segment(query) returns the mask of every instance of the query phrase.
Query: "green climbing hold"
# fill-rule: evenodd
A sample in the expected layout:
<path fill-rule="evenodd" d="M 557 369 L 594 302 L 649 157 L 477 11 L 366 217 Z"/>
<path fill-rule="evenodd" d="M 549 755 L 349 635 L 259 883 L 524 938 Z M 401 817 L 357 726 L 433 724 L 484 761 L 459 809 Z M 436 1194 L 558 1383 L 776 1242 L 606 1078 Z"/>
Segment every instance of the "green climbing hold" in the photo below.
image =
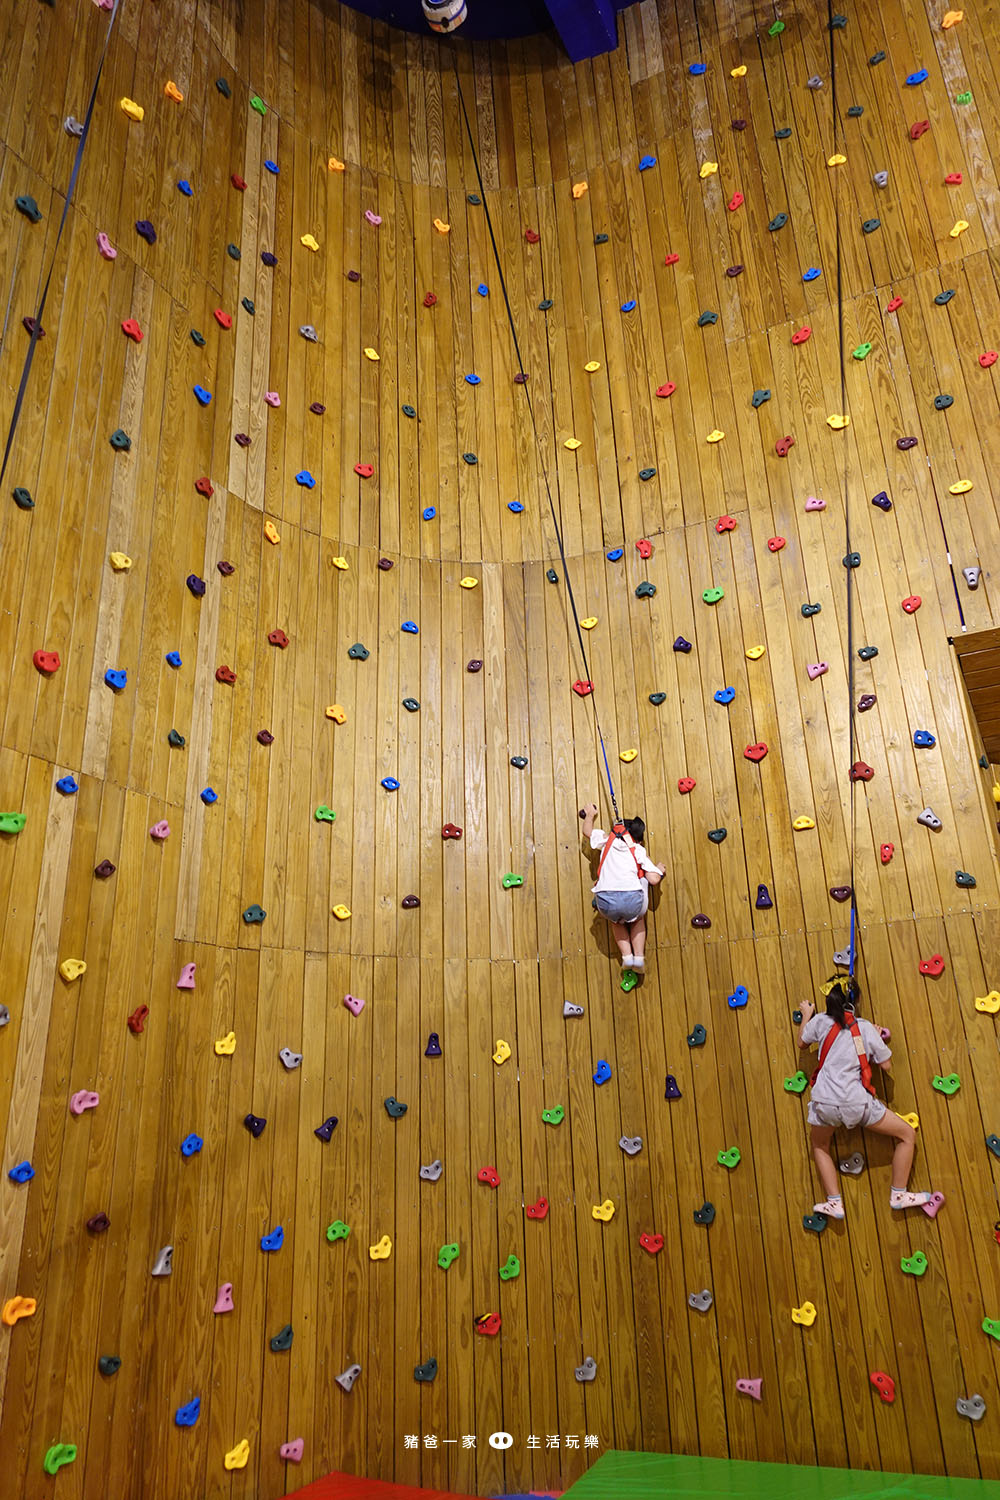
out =
<path fill-rule="evenodd" d="M 648 700 L 652 705 L 657 706 L 661 705 L 666 699 L 666 694 L 662 692 L 654 692 L 649 695 Z"/>
<path fill-rule="evenodd" d="M 199 347 L 204 347 L 206 343 L 205 336 L 198 330 L 193 328 L 190 331 L 190 336 L 193 343 Z"/>
<path fill-rule="evenodd" d="M 782 127 L 774 132 L 774 138 L 777 140 L 783 140 L 792 136 L 792 129 L 789 127 Z"/>
<path fill-rule="evenodd" d="M 706 310 L 701 313 L 697 321 L 697 326 L 702 327 L 715 324 L 718 319 L 718 314 L 710 310 Z"/>
<path fill-rule="evenodd" d="M 30 510 L 34 508 L 34 501 L 29 491 L 24 486 L 18 486 L 13 489 L 12 495 L 16 505 L 23 510 Z"/>
<path fill-rule="evenodd" d="M 934 398 L 934 405 L 935 409 L 941 411 L 949 408 L 953 403 L 953 397 L 947 393 L 941 393 Z"/>
<path fill-rule="evenodd" d="M 972 95 L 971 91 L 964 91 L 956 95 L 955 100 L 956 104 L 961 105 L 969 105 L 972 101 Z"/>
<path fill-rule="evenodd" d="M 438 1255 L 438 1264 L 442 1269 L 447 1270 L 459 1256 L 460 1248 L 457 1243 L 444 1244 L 440 1249 Z"/>
<path fill-rule="evenodd" d="M 416 408 L 409 404 L 404 404 L 401 408 L 403 415 L 409 418 L 416 418 Z"/>
<path fill-rule="evenodd" d="M 471 452 L 464 452 L 462 456 L 466 464 L 471 466 L 478 464 L 478 458 L 476 454 L 470 451 Z"/>
<path fill-rule="evenodd" d="M 521 1268 L 520 1262 L 516 1255 L 512 1253 L 509 1256 L 505 1264 L 499 1270 L 499 1275 L 502 1280 L 507 1281 L 517 1278 L 520 1274 Z"/>
<path fill-rule="evenodd" d="M 233 243 L 229 243 L 227 246 L 227 254 L 235 261 L 239 261 L 241 258 L 241 250 Z"/>
<path fill-rule="evenodd" d="M 185 739 L 177 730 L 172 728 L 168 733 L 168 742 L 172 748 L 185 748 Z"/>
<path fill-rule="evenodd" d="M 872 344 L 869 342 L 865 342 L 858 345 L 852 352 L 852 357 L 856 360 L 864 360 L 872 350 Z"/>
<path fill-rule="evenodd" d="M 117 451 L 129 451 L 131 447 L 131 440 L 127 434 L 121 429 L 116 429 L 111 435 L 109 440 L 112 447 Z"/>
<path fill-rule="evenodd" d="M 314 817 L 316 821 L 323 821 L 332 824 L 336 818 L 336 812 L 328 806 L 324 804 L 319 806 L 315 810 Z"/>
<path fill-rule="evenodd" d="M 961 1086 L 960 1076 L 955 1073 L 945 1076 L 935 1075 L 932 1080 L 932 1087 L 937 1091 L 949 1097 L 955 1094 Z"/>
<path fill-rule="evenodd" d="M 716 844 L 720 844 L 727 838 L 728 830 L 724 827 L 719 827 L 708 831 L 708 836 L 709 840 Z"/>
<path fill-rule="evenodd" d="M 873 659 L 878 656 L 879 652 L 877 647 L 871 646 L 866 646 L 858 649 L 858 657 L 863 661 L 868 661 Z"/>
<path fill-rule="evenodd" d="M 703 601 L 709 605 L 713 605 L 720 601 L 724 596 L 724 588 L 716 586 L 705 590 L 702 595 Z"/>
<path fill-rule="evenodd" d="M 638 476 L 640 480 L 647 481 L 656 475 L 656 469 L 651 467 L 640 469 Z"/>
<path fill-rule="evenodd" d="M 851 105 L 847 112 L 849 118 L 860 118 L 863 114 L 863 107 L 859 105 Z"/>
<path fill-rule="evenodd" d="M 771 390 L 766 388 L 762 388 L 754 390 L 751 400 L 751 405 L 755 410 L 767 402 L 771 399 Z"/>
<path fill-rule="evenodd" d="M 864 221 L 862 226 L 864 234 L 869 234 L 877 230 L 880 226 L 880 219 L 876 218 L 872 218 Z"/>
<path fill-rule="evenodd" d="M 473 206 L 481 206 L 482 201 L 477 194 L 473 193 L 467 194 L 467 202 Z"/>
<path fill-rule="evenodd" d="M 561 1105 L 542 1110 L 542 1122 L 557 1126 L 562 1123 L 565 1116 L 564 1108 Z"/>
<path fill-rule="evenodd" d="M 522 876 L 512 873 L 508 873 L 502 877 L 502 886 L 505 890 L 523 886 L 524 881 Z"/>
<path fill-rule="evenodd" d="M 644 581 L 639 584 L 635 590 L 635 596 L 638 598 L 650 598 L 654 596 L 656 592 L 656 586 L 648 581 Z"/>
<path fill-rule="evenodd" d="M 718 1153 L 717 1158 L 718 1163 L 730 1169 L 735 1168 L 739 1163 L 741 1159 L 741 1154 L 738 1147 L 735 1146 Z"/>
<path fill-rule="evenodd" d="M 330 1224 L 326 1231 L 326 1237 L 329 1242 L 333 1243 L 348 1237 L 350 1233 L 350 1227 L 339 1218 Z"/>
<path fill-rule="evenodd" d="M 553 305 L 552 299 L 546 298 L 541 301 L 538 305 L 538 309 L 544 312 L 550 310 Z"/>
<path fill-rule="evenodd" d="M 255 94 L 250 97 L 250 107 L 263 116 L 267 114 L 267 108 L 259 96 Z"/>
<path fill-rule="evenodd" d="M 620 983 L 620 987 L 623 992 L 627 993 L 636 987 L 639 977 L 635 970 L 629 969 L 622 972 Z"/>
<path fill-rule="evenodd" d="M 772 38 L 782 33 L 785 28 L 785 23 L 780 20 L 775 20 L 768 29 L 768 36 Z"/>
<path fill-rule="evenodd" d="M 43 1460 L 43 1470 L 50 1475 L 55 1475 L 59 1468 L 75 1461 L 77 1454 L 77 1447 L 73 1444 L 55 1444 L 48 1449 Z"/>
<path fill-rule="evenodd" d="M 860 552 L 850 552 L 844 556 L 843 561 L 844 568 L 853 569 L 859 567 L 861 562 Z"/>
<path fill-rule="evenodd" d="M 770 231 L 774 232 L 779 230 L 786 226 L 788 222 L 788 215 L 783 212 L 776 215 L 769 223 L 768 227 Z"/>
<path fill-rule="evenodd" d="M 788 1092 L 797 1094 L 801 1094 L 808 1085 L 808 1079 L 806 1074 L 800 1070 L 792 1076 L 784 1078 L 784 1089 Z"/>
<path fill-rule="evenodd" d="M 804 618 L 809 618 L 814 616 L 820 612 L 822 607 L 819 603 L 809 603 L 801 605 L 801 613 Z"/>
<path fill-rule="evenodd" d="M 414 712 L 418 711 L 420 706 L 419 701 L 411 697 L 407 697 L 402 700 L 402 706 L 410 712 Z"/>
<path fill-rule="evenodd" d="M 901 1258 L 900 1264 L 903 1271 L 908 1274 L 916 1276 L 923 1276 L 928 1266 L 926 1255 L 920 1251 L 916 1251 L 910 1256 Z"/>
<path fill-rule="evenodd" d="M 1000 1320 L 996 1320 L 985 1318 L 981 1324 L 983 1331 L 995 1339 L 1000 1340 Z"/>

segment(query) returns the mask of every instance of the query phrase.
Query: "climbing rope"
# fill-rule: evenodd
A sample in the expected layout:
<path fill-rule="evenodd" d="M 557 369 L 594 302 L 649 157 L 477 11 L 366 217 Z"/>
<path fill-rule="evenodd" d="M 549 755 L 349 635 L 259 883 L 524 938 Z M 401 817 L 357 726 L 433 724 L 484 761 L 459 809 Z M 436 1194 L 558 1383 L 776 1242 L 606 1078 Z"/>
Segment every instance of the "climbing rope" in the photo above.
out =
<path fill-rule="evenodd" d="M 54 243 L 48 271 L 38 305 L 33 318 L 29 343 L 11 417 L 0 469 L 0 486 L 6 473 L 37 344 L 42 332 L 42 320 L 56 259 L 68 214 L 75 190 L 84 149 L 88 138 L 99 85 L 119 6 L 119 0 L 114 0 L 96 73 L 66 192 L 63 208 Z"/>
<path fill-rule="evenodd" d="M 562 531 L 558 519 L 543 449 L 537 426 L 503 267 L 497 243 L 476 147 L 459 74 L 457 53 L 453 53 L 456 83 L 467 136 L 472 156 L 513 343 L 520 378 L 518 382 L 524 393 L 532 429 L 539 468 L 542 476 L 566 585 L 569 604 L 576 630 L 583 667 L 585 681 L 590 683 L 596 733 L 601 750 L 615 824 L 621 820 L 596 701 L 580 620 L 580 613 L 576 606 L 565 553 Z"/>

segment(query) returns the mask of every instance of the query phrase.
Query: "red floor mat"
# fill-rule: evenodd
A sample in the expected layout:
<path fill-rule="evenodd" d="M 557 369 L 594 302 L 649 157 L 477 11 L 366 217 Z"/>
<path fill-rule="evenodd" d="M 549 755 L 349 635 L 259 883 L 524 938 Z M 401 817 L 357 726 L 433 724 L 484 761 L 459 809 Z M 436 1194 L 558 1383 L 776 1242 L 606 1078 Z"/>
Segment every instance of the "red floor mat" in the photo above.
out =
<path fill-rule="evenodd" d="M 476 1497 L 430 1489 L 360 1478 L 338 1472 L 334 1472 L 292 1493 L 285 1500 L 476 1500 Z"/>

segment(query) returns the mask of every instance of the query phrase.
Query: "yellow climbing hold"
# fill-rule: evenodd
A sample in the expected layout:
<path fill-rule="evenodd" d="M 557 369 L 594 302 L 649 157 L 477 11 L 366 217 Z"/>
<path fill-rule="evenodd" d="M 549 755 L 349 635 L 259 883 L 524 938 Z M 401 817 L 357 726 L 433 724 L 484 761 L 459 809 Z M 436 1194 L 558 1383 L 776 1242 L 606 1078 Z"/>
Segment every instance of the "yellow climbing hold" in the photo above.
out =
<path fill-rule="evenodd" d="M 342 724 L 346 722 L 346 714 L 344 708 L 338 704 L 334 704 L 327 707 L 325 711 L 325 716 L 338 724 Z"/>
<path fill-rule="evenodd" d="M 334 906 L 332 909 L 333 914 L 341 921 L 346 920 L 351 917 L 351 911 L 347 906 L 341 903 Z"/>
<path fill-rule="evenodd" d="M 1000 1011 L 1000 992 L 994 990 L 984 997 L 976 997 L 974 1001 L 975 1009 L 981 1013 L 996 1014 Z"/>
<path fill-rule="evenodd" d="M 845 414 L 831 414 L 826 420 L 831 429 L 838 431 L 847 428 L 850 424 L 850 416 Z"/>
<path fill-rule="evenodd" d="M 835 153 L 828 158 L 827 163 L 828 167 L 831 167 L 845 164 L 847 159 L 845 155 L 841 153 Z"/>
<path fill-rule="evenodd" d="M 799 815 L 793 821 L 792 827 L 796 831 L 802 831 L 812 829 L 816 826 L 814 820 L 809 817 L 804 815 Z"/>
<path fill-rule="evenodd" d="M 132 559 L 126 554 L 119 551 L 115 551 L 110 554 L 109 560 L 114 571 L 127 571 L 131 569 L 132 565 Z"/>
<path fill-rule="evenodd" d="M 755 661 L 764 655 L 766 648 L 762 645 L 754 645 L 746 649 L 745 655 L 749 659 Z"/>
<path fill-rule="evenodd" d="M 369 1257 L 373 1260 L 383 1260 L 388 1259 L 391 1254 L 392 1244 L 390 1237 L 386 1234 L 375 1244 L 369 1246 Z"/>
<path fill-rule="evenodd" d="M 492 1055 L 493 1061 L 499 1066 L 509 1059 L 511 1055 L 511 1049 L 508 1043 L 500 1037 L 496 1042 L 496 1049 Z"/>
<path fill-rule="evenodd" d="M 1000 783 L 994 783 L 992 787 L 992 794 L 994 802 L 997 806 L 1000 806 Z"/>
<path fill-rule="evenodd" d="M 477 578 L 470 576 L 465 576 L 460 581 L 460 586 L 466 589 L 471 589 L 477 587 L 479 581 Z"/>
<path fill-rule="evenodd" d="M 959 218 L 949 232 L 950 238 L 958 238 L 969 226 L 968 222 Z"/>
<path fill-rule="evenodd" d="M 339 570 L 347 570 L 349 566 L 347 559 L 342 556 L 337 556 L 332 559 L 332 565 Z"/>
<path fill-rule="evenodd" d="M 582 619 L 579 621 L 581 628 L 588 630 L 594 629 L 598 622 L 598 617 L 591 616 Z"/>
<path fill-rule="evenodd" d="M 812 1325 L 817 1315 L 816 1307 L 809 1301 L 805 1301 L 801 1307 L 791 1309 L 792 1322 L 808 1327 Z"/>
<path fill-rule="evenodd" d="M 280 536 L 275 525 L 269 520 L 265 520 L 263 529 L 265 537 L 275 546 L 280 542 Z"/>
<path fill-rule="evenodd" d="M 331 154 L 328 161 L 328 171 L 342 173 L 345 171 L 345 163 Z"/>
<path fill-rule="evenodd" d="M 226 1470 L 244 1469 L 248 1463 L 250 1450 L 248 1439 L 244 1439 L 224 1456 L 224 1466 Z"/>
<path fill-rule="evenodd" d="M 956 482 L 949 486 L 949 493 L 955 495 L 964 494 L 970 491 L 973 487 L 973 482 L 967 479 L 963 479 Z"/>
<path fill-rule="evenodd" d="M 217 1056 L 231 1056 L 235 1053 L 236 1045 L 236 1035 L 234 1031 L 230 1032 L 216 1040 L 214 1044 L 214 1050 Z"/>
<path fill-rule="evenodd" d="M 723 431 L 718 429 L 715 429 L 707 435 L 706 441 L 709 443 L 716 443 L 724 439 L 725 435 Z"/>
<path fill-rule="evenodd" d="M 587 181 L 583 180 L 572 185 L 572 195 L 574 199 L 579 200 L 588 190 L 589 185 Z"/>
<path fill-rule="evenodd" d="M 445 235 L 450 232 L 450 224 L 445 222 L 439 218 L 434 218 L 433 223 L 435 228 L 440 234 Z"/>
<path fill-rule="evenodd" d="M 123 97 L 120 102 L 120 107 L 127 116 L 134 121 L 141 122 L 144 117 L 144 109 L 134 101 L 127 97 Z"/>
<path fill-rule="evenodd" d="M 730 76 L 733 78 L 737 78 L 745 76 L 747 72 L 747 65 L 740 65 L 730 70 Z"/>
<path fill-rule="evenodd" d="M 319 243 L 311 233 L 307 233 L 300 237 L 300 243 L 306 248 L 315 253 L 319 251 Z"/>
<path fill-rule="evenodd" d="M 915 1130 L 919 1130 L 919 1116 L 915 1111 L 908 1114 L 901 1115 L 901 1118 L 907 1122 Z"/>
<path fill-rule="evenodd" d="M 369 346 L 364 349 L 364 353 L 366 358 L 373 362 L 377 362 L 380 360 L 380 356 L 374 348 Z"/>
<path fill-rule="evenodd" d="M 630 763 L 636 759 L 638 752 L 636 748 L 630 748 L 620 752 L 620 760 L 625 763 Z"/>
<path fill-rule="evenodd" d="M 941 24 L 943 29 L 948 29 L 961 22 L 964 18 L 964 11 L 959 11 L 949 10 L 943 18 Z"/>
<path fill-rule="evenodd" d="M 172 80 L 168 80 L 164 87 L 164 95 L 177 103 L 183 102 L 184 95 Z"/>
<path fill-rule="evenodd" d="M 699 177 L 703 180 L 712 175 L 718 172 L 718 162 L 705 161 L 702 165 L 699 171 Z"/>
<path fill-rule="evenodd" d="M 598 371 L 600 368 L 600 363 L 594 359 L 586 363 L 584 367 L 586 372 L 591 373 Z"/>
<path fill-rule="evenodd" d="M 64 980 L 71 982 L 82 976 L 86 971 L 87 967 L 86 962 L 80 959 L 68 958 L 59 964 L 59 971 Z"/>
<path fill-rule="evenodd" d="M 592 1207 L 592 1217 L 597 1220 L 609 1223 L 615 1212 L 615 1205 L 612 1199 L 606 1199 L 602 1204 Z"/>
<path fill-rule="evenodd" d="M 564 441 L 564 447 L 573 452 L 581 446 L 581 441 L 575 438 L 571 438 Z"/>

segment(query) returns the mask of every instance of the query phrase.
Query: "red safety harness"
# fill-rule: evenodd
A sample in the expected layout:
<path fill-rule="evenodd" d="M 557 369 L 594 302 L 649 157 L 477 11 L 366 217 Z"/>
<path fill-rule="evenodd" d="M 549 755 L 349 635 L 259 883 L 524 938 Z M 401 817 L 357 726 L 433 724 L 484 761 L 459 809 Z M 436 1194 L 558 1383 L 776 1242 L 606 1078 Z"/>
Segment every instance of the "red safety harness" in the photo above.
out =
<path fill-rule="evenodd" d="M 873 1097 L 876 1092 L 872 1082 L 872 1070 L 854 1011 L 844 1010 L 844 1027 L 831 1027 L 821 1047 L 817 1066 L 810 1080 L 810 1084 L 814 1085 L 834 1042 L 843 1030 L 849 1030 L 853 1038 L 860 1065 L 861 1084 Z"/>
<path fill-rule="evenodd" d="M 641 866 L 635 853 L 635 845 L 622 823 L 615 823 L 603 848 L 597 872 L 597 878 L 598 882 L 608 854 L 615 840 L 619 838 L 631 854 L 636 866 L 637 875 L 641 882 L 647 878 Z"/>

